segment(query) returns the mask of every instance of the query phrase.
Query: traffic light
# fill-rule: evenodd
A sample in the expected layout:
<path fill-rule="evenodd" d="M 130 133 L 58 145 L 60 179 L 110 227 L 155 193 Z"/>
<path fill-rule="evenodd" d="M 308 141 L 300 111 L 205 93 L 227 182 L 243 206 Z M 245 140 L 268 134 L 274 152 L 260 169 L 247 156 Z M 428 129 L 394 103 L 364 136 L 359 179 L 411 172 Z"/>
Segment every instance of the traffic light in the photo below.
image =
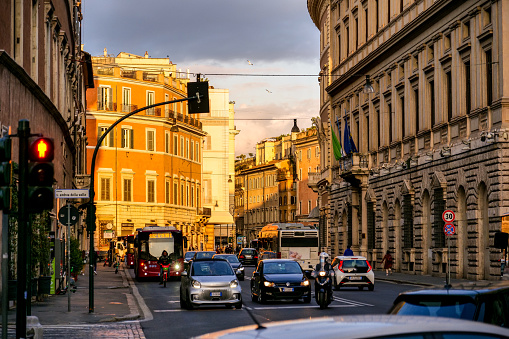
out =
<path fill-rule="evenodd" d="M 5 212 L 9 212 L 12 207 L 12 196 L 11 192 L 12 188 L 12 172 L 11 149 L 11 139 L 8 137 L 0 138 L 0 208 Z"/>
<path fill-rule="evenodd" d="M 201 113 L 209 113 L 209 94 L 208 81 L 203 81 L 201 82 L 188 82 L 187 87 L 187 93 L 188 97 L 200 96 L 199 98 L 188 101 L 188 114 Z"/>
<path fill-rule="evenodd" d="M 54 174 L 54 169 L 52 161 L 54 157 L 54 146 L 53 139 L 44 137 L 36 137 L 29 140 L 29 160 L 30 160 L 28 172 L 28 208 L 30 213 L 39 213 L 45 210 L 49 210 L 53 208 L 54 194 L 53 188 Z"/>

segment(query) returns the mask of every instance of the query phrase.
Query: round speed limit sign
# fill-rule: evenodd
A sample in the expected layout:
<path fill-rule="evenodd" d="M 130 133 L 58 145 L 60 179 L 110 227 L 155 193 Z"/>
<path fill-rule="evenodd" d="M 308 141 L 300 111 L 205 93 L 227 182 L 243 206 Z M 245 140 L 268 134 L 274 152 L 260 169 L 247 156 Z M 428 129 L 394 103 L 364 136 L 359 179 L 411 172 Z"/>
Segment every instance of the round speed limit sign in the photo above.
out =
<path fill-rule="evenodd" d="M 446 210 L 445 212 L 444 210 L 442 217 L 444 222 L 448 223 L 452 223 L 455 219 L 455 213 L 451 210 Z"/>

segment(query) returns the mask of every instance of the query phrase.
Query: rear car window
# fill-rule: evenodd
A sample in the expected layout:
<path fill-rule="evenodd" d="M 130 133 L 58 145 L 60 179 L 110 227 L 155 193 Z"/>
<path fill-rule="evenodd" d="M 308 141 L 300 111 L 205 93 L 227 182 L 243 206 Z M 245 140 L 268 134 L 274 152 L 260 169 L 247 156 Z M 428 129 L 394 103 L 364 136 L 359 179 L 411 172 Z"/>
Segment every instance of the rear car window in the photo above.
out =
<path fill-rule="evenodd" d="M 431 300 L 427 301 L 421 301 L 417 303 L 403 302 L 400 303 L 400 307 L 397 313 L 399 315 L 418 315 L 433 316 L 455 318 L 473 320 L 476 307 L 474 303 L 470 302 L 446 300 Z"/>
<path fill-rule="evenodd" d="M 252 255 L 256 253 L 256 251 L 254 250 L 242 250 L 242 254 L 247 255 Z"/>
<path fill-rule="evenodd" d="M 342 267 L 345 268 L 355 268 L 364 267 L 368 267 L 366 260 L 345 260 Z"/>

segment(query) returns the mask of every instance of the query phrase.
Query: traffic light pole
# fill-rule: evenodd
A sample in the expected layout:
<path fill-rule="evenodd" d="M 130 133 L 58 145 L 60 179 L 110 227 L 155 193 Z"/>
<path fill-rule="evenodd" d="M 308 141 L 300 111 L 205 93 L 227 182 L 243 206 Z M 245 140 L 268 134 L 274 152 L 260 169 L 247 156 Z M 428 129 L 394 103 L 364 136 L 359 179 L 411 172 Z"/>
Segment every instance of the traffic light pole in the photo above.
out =
<path fill-rule="evenodd" d="M 105 138 L 119 123 L 135 114 L 145 110 L 159 106 L 180 102 L 195 100 L 199 101 L 205 97 L 208 106 L 208 93 L 206 96 L 197 92 L 195 96 L 194 96 L 176 100 L 162 102 L 140 108 L 125 115 L 110 126 L 101 136 L 98 140 L 91 159 L 90 178 L 90 199 L 88 203 L 87 214 L 87 229 L 88 227 L 90 241 L 89 246 L 89 266 L 89 313 L 94 312 L 94 266 L 97 260 L 97 256 L 95 255 L 94 242 L 95 223 L 96 219 L 94 202 L 95 192 L 94 184 L 95 166 L 96 159 L 99 148 Z"/>
<path fill-rule="evenodd" d="M 28 142 L 30 135 L 30 128 L 28 120 L 19 120 L 17 135 L 19 138 L 19 185 L 18 224 L 18 234 L 17 289 L 16 322 L 16 338 L 26 338 L 27 296 L 27 272 L 29 268 L 27 265 L 27 236 L 29 231 L 28 214 L 26 203 L 28 194 Z"/>

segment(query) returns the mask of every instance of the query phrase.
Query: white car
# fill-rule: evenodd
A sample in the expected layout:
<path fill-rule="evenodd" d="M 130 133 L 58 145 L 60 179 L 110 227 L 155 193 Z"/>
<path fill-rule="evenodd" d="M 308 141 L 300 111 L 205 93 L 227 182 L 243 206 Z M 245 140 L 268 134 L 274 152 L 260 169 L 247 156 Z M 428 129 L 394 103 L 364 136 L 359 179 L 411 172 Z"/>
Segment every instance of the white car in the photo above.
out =
<path fill-rule="evenodd" d="M 287 321 L 276 321 L 255 325 L 249 325 L 206 334 L 198 337 L 204 339 L 228 339 L 251 338 L 255 339 L 272 338 L 288 338 L 297 339 L 320 338 L 363 339 L 385 339 L 389 338 L 408 339 L 423 339 L 436 338 L 459 339 L 488 339 L 509 338 L 509 329 L 473 321 L 448 318 L 415 316 L 381 315 L 365 315 L 349 316 L 343 316 L 310 318 Z"/>
<path fill-rule="evenodd" d="M 333 259 L 332 266 L 335 274 L 334 283 L 334 288 L 338 290 L 343 287 L 358 287 L 361 291 L 365 286 L 371 291 L 373 291 L 375 282 L 373 269 L 367 259 L 361 256 L 338 256 Z"/>

